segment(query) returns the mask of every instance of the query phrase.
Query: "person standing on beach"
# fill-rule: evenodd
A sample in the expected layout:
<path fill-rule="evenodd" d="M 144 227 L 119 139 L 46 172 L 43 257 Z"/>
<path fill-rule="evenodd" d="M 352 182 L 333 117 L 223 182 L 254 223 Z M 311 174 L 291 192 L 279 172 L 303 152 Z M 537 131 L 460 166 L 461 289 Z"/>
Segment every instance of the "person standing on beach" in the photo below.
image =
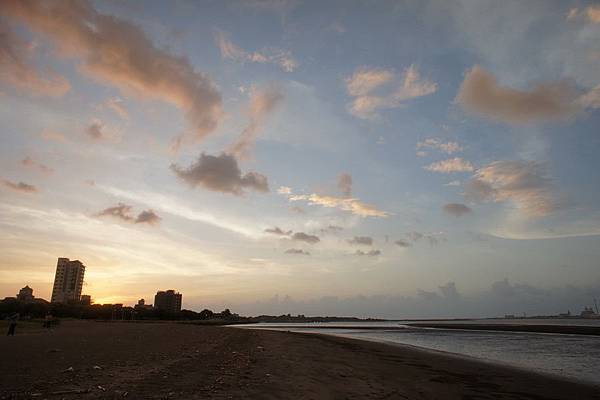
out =
<path fill-rule="evenodd" d="M 16 313 L 9 317 L 9 325 L 8 329 L 7 336 L 14 336 L 16 327 L 17 326 L 17 322 L 19 318 L 19 314 L 17 313 Z"/>

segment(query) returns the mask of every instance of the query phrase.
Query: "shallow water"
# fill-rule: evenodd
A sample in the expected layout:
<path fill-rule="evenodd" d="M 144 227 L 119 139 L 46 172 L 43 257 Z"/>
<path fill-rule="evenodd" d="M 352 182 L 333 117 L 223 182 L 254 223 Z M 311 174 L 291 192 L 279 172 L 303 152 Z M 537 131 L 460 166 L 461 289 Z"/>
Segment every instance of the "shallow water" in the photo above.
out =
<path fill-rule="evenodd" d="M 274 323 L 252 324 L 244 327 L 330 334 L 365 340 L 417 346 L 423 348 L 459 354 L 536 371 L 558 375 L 594 383 L 600 385 L 600 337 L 594 336 L 514 332 L 495 332 L 441 329 L 417 328 L 406 327 L 406 321 L 380 323 L 371 322 L 300 324 L 278 324 Z M 583 325 L 600 325 L 600 320 L 478 320 L 469 322 L 509 323 Z M 402 328 L 406 329 L 389 330 L 389 328 Z"/>

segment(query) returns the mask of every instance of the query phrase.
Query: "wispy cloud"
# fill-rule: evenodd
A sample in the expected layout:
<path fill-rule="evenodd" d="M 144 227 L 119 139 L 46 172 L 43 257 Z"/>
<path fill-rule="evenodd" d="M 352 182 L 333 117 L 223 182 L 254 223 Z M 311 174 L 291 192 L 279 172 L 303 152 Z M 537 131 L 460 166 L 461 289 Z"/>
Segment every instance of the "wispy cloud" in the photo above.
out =
<path fill-rule="evenodd" d="M 231 41 L 228 34 L 222 31 L 217 31 L 215 37 L 223 58 L 230 59 L 243 63 L 247 62 L 264 64 L 267 63 L 277 65 L 286 72 L 292 72 L 298 67 L 298 63 L 291 54 L 290 52 L 275 48 L 267 48 L 260 51 L 249 52 L 243 49 Z"/>
<path fill-rule="evenodd" d="M 230 219 L 225 215 L 215 215 L 204 211 L 200 211 L 182 204 L 177 198 L 164 195 L 156 192 L 124 190 L 114 187 L 97 184 L 95 187 L 116 197 L 133 201 L 159 211 L 180 217 L 192 221 L 202 222 L 249 238 L 259 238 L 263 236 L 263 231 L 252 227 L 248 224 L 238 223 Z"/>
<path fill-rule="evenodd" d="M 161 219 L 153 210 L 145 210 L 139 213 L 136 218 L 132 213 L 132 206 L 121 203 L 120 204 L 105 209 L 96 214 L 97 217 L 110 216 L 119 219 L 125 222 L 137 224 L 142 224 L 155 225 L 159 223 Z"/>
<path fill-rule="evenodd" d="M 302 249 L 292 248 L 285 250 L 285 254 L 304 255 L 310 255 L 310 252 L 306 251 Z"/>
<path fill-rule="evenodd" d="M 105 106 L 114 112 L 121 118 L 126 120 L 129 119 L 129 114 L 127 109 L 124 105 L 124 101 L 118 97 L 114 97 L 109 99 L 105 102 Z"/>
<path fill-rule="evenodd" d="M 47 96 L 59 97 L 67 93 L 70 89 L 70 84 L 67 79 L 60 75 L 49 69 L 44 72 L 39 71 L 31 62 L 31 58 L 34 47 L 29 43 L 23 40 L 8 28 L 7 24 L 1 24 L 0 29 L 0 80 L 17 88 L 25 90 L 33 94 Z"/>
<path fill-rule="evenodd" d="M 280 236 L 289 236 L 293 233 L 290 229 L 290 231 L 284 231 L 280 228 L 279 227 L 275 227 L 273 228 L 268 228 L 263 231 L 266 233 L 268 233 Z"/>
<path fill-rule="evenodd" d="M 22 182 L 15 182 L 8 180 L 4 179 L 0 181 L 5 187 L 14 191 L 22 193 L 34 193 L 38 192 L 38 189 L 33 185 Z"/>
<path fill-rule="evenodd" d="M 28 156 L 21 160 L 21 164 L 26 167 L 46 174 L 50 174 L 54 172 L 55 171 L 51 168 L 42 163 L 38 162 L 34 160 L 29 156 Z"/>
<path fill-rule="evenodd" d="M 527 216 L 545 216 L 559 209 L 561 204 L 553 194 L 552 183 L 543 164 L 533 161 L 495 161 L 477 170 L 474 176 L 465 186 L 465 194 L 467 198 L 475 201 L 512 202 Z"/>
<path fill-rule="evenodd" d="M 412 65 L 405 70 L 399 80 L 394 71 L 377 68 L 361 67 L 345 80 L 347 92 L 353 99 L 348 108 L 350 113 L 362 119 L 373 119 L 378 117 L 380 110 L 397 108 L 402 106 L 406 101 L 431 94 L 437 91 L 437 84 L 427 79 L 422 79 L 416 66 Z"/>
<path fill-rule="evenodd" d="M 468 161 L 458 157 L 453 158 L 433 163 L 423 168 L 429 171 L 441 173 L 466 172 L 474 171 L 473 165 Z"/>
<path fill-rule="evenodd" d="M 438 138 L 428 138 L 423 141 L 418 142 L 416 146 L 417 150 L 417 155 L 421 157 L 427 155 L 421 149 L 434 149 L 449 155 L 455 153 L 460 152 L 463 150 L 462 146 L 458 143 L 454 141 L 448 141 L 446 142 Z"/>
<path fill-rule="evenodd" d="M 67 140 L 66 139 L 65 135 L 59 132 L 54 131 L 45 129 L 42 133 L 41 136 L 44 140 L 61 142 L 65 142 Z"/>
<path fill-rule="evenodd" d="M 246 111 L 248 115 L 250 122 L 244 129 L 236 141 L 230 146 L 227 152 L 241 159 L 248 158 L 255 144 L 256 138 L 265 124 L 266 119 L 284 99 L 284 95 L 280 88 L 274 86 L 270 86 L 262 89 L 253 88 L 250 94 L 249 104 Z"/>
<path fill-rule="evenodd" d="M 366 204 L 355 198 L 343 198 L 331 196 L 325 196 L 312 193 L 311 195 L 288 195 L 288 201 L 306 201 L 310 205 L 319 205 L 328 208 L 337 208 L 362 217 L 377 217 L 384 218 L 389 216 L 389 213 L 378 209 L 374 206 Z"/>

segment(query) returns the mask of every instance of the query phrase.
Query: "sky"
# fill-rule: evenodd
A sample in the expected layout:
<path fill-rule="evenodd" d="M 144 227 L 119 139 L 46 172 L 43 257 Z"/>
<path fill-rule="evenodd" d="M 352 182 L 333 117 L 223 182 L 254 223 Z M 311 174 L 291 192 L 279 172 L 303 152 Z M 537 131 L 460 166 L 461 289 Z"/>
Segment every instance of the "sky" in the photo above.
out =
<path fill-rule="evenodd" d="M 4 0 L 0 6 L 0 295 L 13 297 L 25 284 L 33 287 L 35 296 L 49 299 L 58 256 L 81 260 L 87 266 L 83 291 L 97 303 L 133 304 L 143 297 L 150 304 L 157 290 L 174 289 L 182 293 L 184 309 L 231 309 L 244 315 L 273 314 L 344 315 L 396 318 L 501 316 L 505 314 L 578 312 L 600 295 L 600 2 L 582 1 L 343 1 L 259 0 L 237 1 L 54 1 Z"/>

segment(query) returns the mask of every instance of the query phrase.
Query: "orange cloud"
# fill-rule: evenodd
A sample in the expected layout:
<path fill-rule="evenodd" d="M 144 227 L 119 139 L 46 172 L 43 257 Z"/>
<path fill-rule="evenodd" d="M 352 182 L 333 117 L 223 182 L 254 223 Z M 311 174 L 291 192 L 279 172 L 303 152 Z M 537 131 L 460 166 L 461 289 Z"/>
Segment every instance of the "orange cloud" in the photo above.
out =
<path fill-rule="evenodd" d="M 29 61 L 32 49 L 29 43 L 22 40 L 5 26 L 0 26 L 0 80 L 17 88 L 26 90 L 34 94 L 57 97 L 62 96 L 70 90 L 70 83 L 63 77 L 50 70 L 41 73 Z"/>
<path fill-rule="evenodd" d="M 239 137 L 228 149 L 228 153 L 232 154 L 241 159 L 248 158 L 255 144 L 256 138 L 263 126 L 268 115 L 272 113 L 277 106 L 284 98 L 283 94 L 277 87 L 269 87 L 264 89 L 254 89 L 251 91 L 249 104 L 247 110 L 250 121 L 248 125 L 242 132 Z"/>
<path fill-rule="evenodd" d="M 88 1 L 69 2 L 65 1 L 5 0 L 0 3 L 0 12 L 27 24 L 31 29 L 45 34 L 55 42 L 62 57 L 75 57 L 81 60 L 81 70 L 100 81 L 144 97 L 157 99 L 171 103 L 182 109 L 192 127 L 192 139 L 199 140 L 214 131 L 223 115 L 221 95 L 209 77 L 203 73 L 196 71 L 187 58 L 176 56 L 156 47 L 145 34 L 141 28 L 117 17 L 98 13 Z"/>
<path fill-rule="evenodd" d="M 362 67 L 345 80 L 347 93 L 354 98 L 349 107 L 349 112 L 359 118 L 368 119 L 377 118 L 379 110 L 395 108 L 402 106 L 408 100 L 428 95 L 437 91 L 437 85 L 433 82 L 426 79 L 422 79 L 416 66 L 412 65 L 404 71 L 400 82 L 393 88 L 392 83 L 397 79 L 394 71 L 375 68 Z M 383 94 L 378 89 L 388 88 L 387 92 Z"/>

